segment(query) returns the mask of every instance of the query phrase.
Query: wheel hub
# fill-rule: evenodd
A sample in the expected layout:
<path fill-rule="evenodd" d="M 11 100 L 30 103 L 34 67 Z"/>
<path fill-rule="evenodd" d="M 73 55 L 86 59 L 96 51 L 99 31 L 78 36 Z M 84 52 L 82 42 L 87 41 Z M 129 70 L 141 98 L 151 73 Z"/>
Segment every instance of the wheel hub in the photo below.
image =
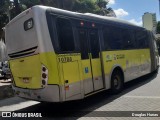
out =
<path fill-rule="evenodd" d="M 118 89 L 120 85 L 119 86 L 119 81 L 118 77 L 115 77 L 114 82 L 114 86 L 117 90 Z"/>

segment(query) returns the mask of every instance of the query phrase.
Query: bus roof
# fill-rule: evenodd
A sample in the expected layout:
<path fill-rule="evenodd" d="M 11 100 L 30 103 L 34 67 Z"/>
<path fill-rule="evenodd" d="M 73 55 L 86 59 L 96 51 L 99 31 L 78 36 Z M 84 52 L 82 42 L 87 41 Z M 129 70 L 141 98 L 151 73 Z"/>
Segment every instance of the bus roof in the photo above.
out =
<path fill-rule="evenodd" d="M 70 11 L 57 8 L 44 6 L 38 5 L 37 6 L 33 6 L 38 9 L 42 9 L 52 12 L 50 13 L 55 13 L 57 14 L 69 16 L 75 18 L 90 20 L 93 20 L 97 22 L 99 21 L 104 22 L 102 21 L 106 22 L 110 22 L 114 24 L 116 23 L 118 24 L 125 25 L 129 27 L 133 27 L 139 29 L 145 29 L 145 28 L 138 26 L 127 21 L 113 17 L 103 16 L 95 14 L 89 13 L 82 13 Z"/>
<path fill-rule="evenodd" d="M 33 7 L 26 10 L 18 15 L 13 19 L 11 20 L 9 24 L 11 24 L 11 23 L 16 21 L 19 18 L 24 15 L 25 15 L 25 13 L 29 12 L 29 11 L 37 9 L 44 10 L 45 11 L 43 12 L 48 11 L 51 13 L 55 13 L 57 14 L 69 16 L 69 17 L 82 19 L 89 20 L 94 20 L 96 22 L 100 21 L 101 22 L 109 22 L 109 23 L 114 25 L 115 24 L 124 25 L 122 26 L 131 27 L 137 29 L 145 29 L 145 28 L 138 26 L 127 21 L 112 17 L 98 15 L 90 13 L 82 13 L 74 12 L 70 11 L 57 8 L 45 6 L 39 5 L 35 5 L 37 6 L 33 6 Z M 39 10 L 35 10 L 37 11 Z"/>

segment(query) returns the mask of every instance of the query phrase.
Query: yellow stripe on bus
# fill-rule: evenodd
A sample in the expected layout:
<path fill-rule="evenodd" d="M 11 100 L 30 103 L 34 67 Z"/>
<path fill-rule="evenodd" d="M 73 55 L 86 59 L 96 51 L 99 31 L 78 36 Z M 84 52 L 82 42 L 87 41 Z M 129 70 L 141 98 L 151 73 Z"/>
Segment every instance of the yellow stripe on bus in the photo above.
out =
<path fill-rule="evenodd" d="M 53 52 L 45 52 L 47 53 L 43 53 L 36 55 L 27 57 L 14 60 L 10 60 L 10 67 L 14 77 L 15 82 L 18 88 L 19 87 L 26 88 L 26 83 L 24 83 L 23 78 L 31 78 L 30 82 L 27 87 L 30 88 L 34 88 L 32 89 L 39 88 L 41 85 L 41 65 L 43 64 L 48 70 L 48 84 L 52 84 L 63 85 L 65 84 L 65 80 L 68 80 L 69 84 L 72 83 L 78 82 L 85 79 L 92 78 L 91 71 L 90 60 L 81 60 L 81 56 L 82 55 L 73 53 L 74 54 L 61 54 L 57 55 Z M 140 49 L 138 50 L 130 50 L 110 51 L 106 51 L 102 52 L 102 53 L 104 72 L 107 75 L 109 75 L 114 65 L 118 65 L 122 67 L 123 71 L 133 66 L 139 66 L 146 63 L 150 63 L 150 50 L 148 49 Z M 101 65 L 99 59 L 93 59 L 92 62 L 93 66 L 91 66 L 98 69 L 93 69 L 94 76 L 92 77 L 96 77 L 101 76 L 101 67 L 98 65 Z"/>

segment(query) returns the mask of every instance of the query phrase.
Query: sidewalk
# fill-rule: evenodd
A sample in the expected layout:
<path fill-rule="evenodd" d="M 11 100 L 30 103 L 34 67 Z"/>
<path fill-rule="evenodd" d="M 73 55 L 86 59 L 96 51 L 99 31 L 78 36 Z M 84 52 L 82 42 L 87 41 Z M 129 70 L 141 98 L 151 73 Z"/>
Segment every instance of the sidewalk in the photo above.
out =
<path fill-rule="evenodd" d="M 11 84 L 11 80 L 10 79 L 6 80 L 2 80 L 1 78 L 0 83 L 0 100 L 3 99 L 8 98 L 14 96 L 13 89 L 12 91 Z"/>

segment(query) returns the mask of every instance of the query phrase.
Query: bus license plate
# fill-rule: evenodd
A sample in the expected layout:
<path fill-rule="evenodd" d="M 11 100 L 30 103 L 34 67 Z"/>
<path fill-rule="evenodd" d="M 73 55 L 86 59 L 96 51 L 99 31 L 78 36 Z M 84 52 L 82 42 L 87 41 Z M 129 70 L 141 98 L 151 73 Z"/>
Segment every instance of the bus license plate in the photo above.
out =
<path fill-rule="evenodd" d="M 29 78 L 23 78 L 23 82 L 25 83 L 29 83 Z"/>

